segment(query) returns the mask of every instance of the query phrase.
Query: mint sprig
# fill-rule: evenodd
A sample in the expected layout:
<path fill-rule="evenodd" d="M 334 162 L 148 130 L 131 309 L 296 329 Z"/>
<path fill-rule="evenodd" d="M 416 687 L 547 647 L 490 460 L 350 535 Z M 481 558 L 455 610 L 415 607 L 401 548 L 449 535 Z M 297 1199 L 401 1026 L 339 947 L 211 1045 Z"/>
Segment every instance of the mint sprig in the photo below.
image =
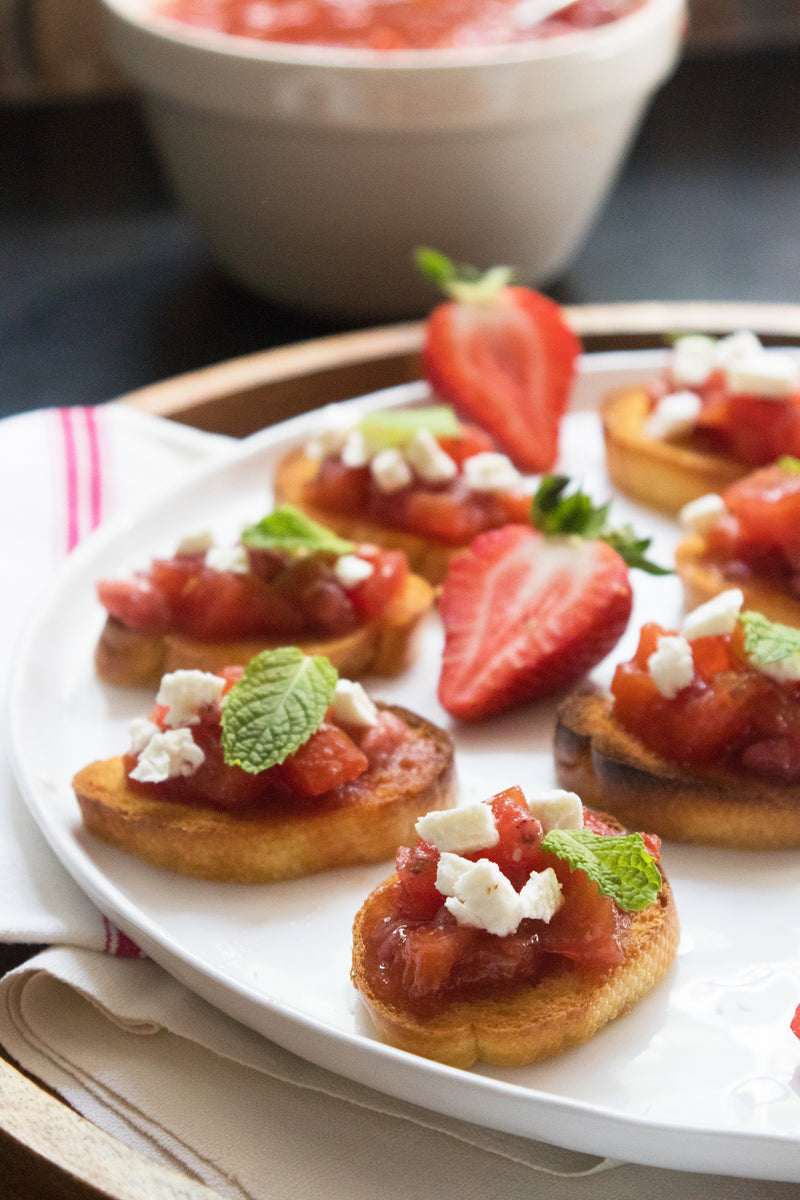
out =
<path fill-rule="evenodd" d="M 647 850 L 641 833 L 610 835 L 598 834 L 588 829 L 570 830 L 555 829 L 546 834 L 542 842 L 542 848 L 567 861 L 572 870 L 583 870 L 597 885 L 600 893 L 611 898 L 622 910 L 632 912 L 641 910 L 654 903 L 663 885 L 659 868 Z"/>
<path fill-rule="evenodd" d="M 468 264 L 457 264 L 437 250 L 427 247 L 419 247 L 414 252 L 414 258 L 417 268 L 447 296 L 458 301 L 478 303 L 494 300 L 513 280 L 514 270 L 507 266 L 495 266 L 484 272 Z"/>
<path fill-rule="evenodd" d="M 778 458 L 778 466 L 788 474 L 792 475 L 796 475 L 800 474 L 800 459 L 789 455 Z"/>
<path fill-rule="evenodd" d="M 309 518 L 294 506 L 286 504 L 276 509 L 257 523 L 247 527 L 241 534 L 241 541 L 244 545 L 255 549 L 282 550 L 294 553 L 328 553 L 340 555 L 352 552 L 355 544 L 340 537 L 330 530 Z"/>
<path fill-rule="evenodd" d="M 369 450 L 379 450 L 385 448 L 401 448 L 409 443 L 417 432 L 424 429 L 436 437 L 459 437 L 462 427 L 453 409 L 447 405 L 431 405 L 417 408 L 378 411 L 366 415 L 358 425 Z"/>
<path fill-rule="evenodd" d="M 256 774 L 282 762 L 302 746 L 320 726 L 332 701 L 338 676 L 336 670 L 326 657 L 308 656 L 295 647 L 284 647 L 270 651 L 264 651 L 249 663 L 241 680 L 229 690 L 222 711 L 222 745 L 225 763 L 240 767 L 249 773 Z"/>
<path fill-rule="evenodd" d="M 651 575 L 665 575 L 673 573 L 671 569 L 660 566 L 646 557 L 652 539 L 638 537 L 629 523 L 615 528 L 609 526 L 608 519 L 610 502 L 596 506 L 591 498 L 579 488 L 569 493 L 571 481 L 566 475 L 545 475 L 532 499 L 531 518 L 534 527 L 548 536 L 573 536 L 604 541 L 616 551 L 629 567 L 640 569 Z"/>
<path fill-rule="evenodd" d="M 768 620 L 763 614 L 753 611 L 746 611 L 741 614 L 739 619 L 744 631 L 744 647 L 747 658 L 751 660 L 755 666 L 762 668 L 781 660 L 800 656 L 800 629 Z"/>

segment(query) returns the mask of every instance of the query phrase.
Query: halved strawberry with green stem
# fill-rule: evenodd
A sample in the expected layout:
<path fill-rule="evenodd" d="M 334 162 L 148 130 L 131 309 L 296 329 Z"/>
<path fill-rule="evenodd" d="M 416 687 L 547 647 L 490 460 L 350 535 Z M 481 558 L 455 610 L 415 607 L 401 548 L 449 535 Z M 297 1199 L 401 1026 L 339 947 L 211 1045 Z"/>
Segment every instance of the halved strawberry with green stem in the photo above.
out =
<path fill-rule="evenodd" d="M 667 573 L 646 559 L 647 539 L 637 539 L 630 529 L 606 529 L 607 506 L 596 509 L 582 492 L 566 495 L 567 479 L 552 476 L 543 480 L 532 505 L 534 521 L 550 526 L 548 532 L 517 523 L 479 535 L 468 549 L 453 557 L 438 604 L 445 631 L 445 644 L 438 693 L 442 707 L 460 720 L 473 721 L 573 685 L 612 650 L 626 628 L 633 605 L 628 563 L 654 573 Z"/>
<path fill-rule="evenodd" d="M 426 321 L 422 369 L 434 393 L 451 404 L 461 416 L 483 426 L 520 469 L 537 473 L 552 469 L 557 459 L 561 421 L 567 406 L 581 345 L 555 302 L 530 288 L 510 285 L 510 269 L 497 267 L 483 275 L 468 267 L 455 267 L 446 257 L 428 248 L 416 253 L 417 265 L 442 288 L 449 300 L 435 308 Z"/>

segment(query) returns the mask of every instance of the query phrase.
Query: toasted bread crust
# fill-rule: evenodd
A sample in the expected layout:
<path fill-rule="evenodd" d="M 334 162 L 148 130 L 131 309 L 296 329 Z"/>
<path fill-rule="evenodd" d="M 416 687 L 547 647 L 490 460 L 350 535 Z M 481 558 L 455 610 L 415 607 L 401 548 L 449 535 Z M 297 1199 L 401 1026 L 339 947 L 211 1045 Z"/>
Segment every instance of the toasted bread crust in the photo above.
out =
<path fill-rule="evenodd" d="M 455 1001 L 434 1016 L 419 1018 L 384 1002 L 372 989 L 365 968 L 369 932 L 390 908 L 391 891 L 398 878 L 394 875 L 371 893 L 356 917 L 354 926 L 352 978 L 380 1038 L 400 1049 L 464 1069 L 479 1060 L 500 1066 L 523 1066 L 553 1056 L 591 1039 L 603 1025 L 628 1011 L 663 979 L 674 959 L 679 939 L 679 921 L 670 886 L 666 880 L 656 902 L 633 916 L 624 941 L 625 960 L 599 977 L 583 976 L 567 968 L 507 997 Z"/>
<path fill-rule="evenodd" d="M 650 412 L 650 401 L 645 388 L 615 389 L 604 398 L 601 411 L 608 469 L 611 480 L 619 490 L 647 505 L 671 514 L 677 513 L 686 503 L 710 492 L 720 492 L 751 469 L 732 460 L 696 451 L 684 444 L 648 438 L 643 431 Z"/>
<path fill-rule="evenodd" d="M 98 838 L 161 868 L 201 879 L 252 884 L 287 880 L 328 869 L 391 859 L 398 845 L 412 837 L 416 819 L 431 809 L 451 807 L 455 800 L 454 746 L 445 732 L 418 715 L 396 706 L 382 706 L 400 717 L 417 743 L 417 752 L 409 754 L 401 748 L 386 763 L 372 768 L 353 784 L 343 785 L 339 802 L 331 802 L 332 792 L 294 812 L 285 805 L 237 814 L 153 799 L 129 788 L 121 756 L 88 765 L 72 780 L 86 828 Z"/>
<path fill-rule="evenodd" d="M 387 549 L 399 549 L 405 552 L 412 570 L 426 579 L 434 586 L 444 581 L 451 556 L 463 547 L 450 545 L 386 526 L 380 525 L 353 514 L 334 513 L 308 503 L 304 493 L 305 486 L 315 475 L 318 469 L 318 462 L 307 455 L 301 448 L 286 455 L 278 465 L 274 483 L 276 500 L 285 503 L 290 503 L 304 511 L 308 516 L 332 529 L 341 536 L 357 542 L 371 542 Z"/>
<path fill-rule="evenodd" d="M 128 629 L 113 617 L 108 617 L 95 650 L 95 667 L 98 677 L 105 682 L 123 686 L 137 686 L 157 683 L 164 673 L 180 669 L 219 670 L 226 666 L 245 665 L 261 651 L 287 644 L 287 639 L 271 640 L 264 638 L 217 642 L 205 642 L 173 633 L 157 636 L 137 633 Z M 415 656 L 417 637 L 424 617 L 432 607 L 434 594 L 430 584 L 420 575 L 410 574 L 398 594 L 391 601 L 380 618 L 363 623 L 350 633 L 336 638 L 293 639 L 292 643 L 310 655 L 326 655 L 342 676 L 354 679 L 368 673 L 384 676 L 393 676 L 405 670 Z"/>
<path fill-rule="evenodd" d="M 660 757 L 623 729 L 614 719 L 609 698 L 586 686 L 567 698 L 558 711 L 554 742 L 556 776 L 559 786 L 576 791 L 588 805 L 609 811 L 630 827 L 649 830 L 668 840 L 728 848 L 758 850 L 799 848 L 800 844 L 800 787 L 777 785 L 724 770 L 688 771 Z"/>
<path fill-rule="evenodd" d="M 699 534 L 691 534 L 678 545 L 675 556 L 676 570 L 682 582 L 687 609 L 691 610 L 720 593 L 734 586 L 740 588 L 744 597 L 743 608 L 761 613 L 772 621 L 794 626 L 800 626 L 800 599 L 786 591 L 775 587 L 765 580 L 754 578 L 744 582 L 729 580 L 715 564 L 706 558 L 707 539 Z"/>

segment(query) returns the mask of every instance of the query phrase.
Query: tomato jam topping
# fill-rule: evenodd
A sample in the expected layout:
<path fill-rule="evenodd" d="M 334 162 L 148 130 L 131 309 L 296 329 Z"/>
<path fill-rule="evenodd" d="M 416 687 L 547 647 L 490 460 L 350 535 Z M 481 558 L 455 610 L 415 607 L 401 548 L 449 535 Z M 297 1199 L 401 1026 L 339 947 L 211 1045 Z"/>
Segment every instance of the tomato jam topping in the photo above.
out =
<path fill-rule="evenodd" d="M 525 19 L 525 5 L 516 0 L 385 0 L 361 0 L 357 3 L 343 3 L 339 0 L 195 0 L 162 0 L 159 9 L 166 15 L 189 24 L 234 35 L 278 42 L 340 46 L 378 50 L 391 50 L 486 45 L 521 41 L 604 25 L 641 7 L 642 0 L 576 0 L 552 17 L 533 23 Z"/>
<path fill-rule="evenodd" d="M 461 545 L 473 539 L 480 532 L 514 522 L 528 523 L 532 495 L 520 487 L 494 490 L 475 490 L 467 480 L 462 466 L 466 459 L 493 452 L 494 444 L 488 434 L 474 426 L 462 425 L 460 437 L 440 437 L 436 440 L 458 469 L 451 479 L 430 483 L 415 476 L 404 486 L 386 492 L 378 485 L 368 465 L 354 467 L 346 464 L 339 453 L 328 453 L 321 459 L 316 474 L 305 484 L 304 497 L 309 505 L 331 513 L 359 515 L 378 525 L 401 530 L 450 545 Z"/>
<path fill-rule="evenodd" d="M 722 494 L 724 513 L 705 534 L 704 558 L 719 569 L 728 581 L 739 584 L 761 579 L 800 598 L 800 460 L 785 458 L 752 473 L 728 488 Z"/>
<path fill-rule="evenodd" d="M 732 633 L 697 638 L 691 642 L 694 677 L 671 698 L 662 694 L 647 666 L 663 635 L 677 636 L 652 622 L 642 627 L 639 646 L 632 660 L 617 666 L 611 686 L 614 718 L 644 745 L 671 762 L 687 768 L 724 768 L 781 784 L 800 784 L 800 682 L 777 680 L 752 664 L 745 655 L 743 627 L 739 622 Z"/>
<path fill-rule="evenodd" d="M 297 556 L 288 551 L 245 548 L 247 570 L 221 570 L 207 564 L 204 553 L 187 553 L 153 561 L 149 571 L 138 573 L 131 578 L 103 581 L 98 586 L 98 598 L 110 615 L 135 632 L 157 635 L 173 632 L 203 641 L 229 641 L 267 635 L 285 637 L 346 635 L 364 622 L 379 616 L 402 588 L 410 571 L 404 553 L 361 544 L 352 552 L 371 566 L 368 576 L 350 584 L 342 583 L 336 572 L 337 555 L 326 553 Z"/>
<path fill-rule="evenodd" d="M 496 846 L 464 857 L 472 861 L 489 857 L 518 891 L 533 872 L 554 869 L 562 890 L 563 904 L 549 921 L 525 917 L 514 932 L 502 937 L 470 924 L 459 924 L 444 903 L 445 897 L 435 888 L 440 854 L 434 845 L 419 838 L 414 846 L 399 848 L 396 860 L 396 880 L 382 893 L 380 918 L 371 929 L 366 948 L 366 971 L 377 998 L 419 1016 L 432 1015 L 453 1000 L 504 996 L 555 973 L 573 971 L 600 976 L 623 960 L 622 936 L 631 919 L 581 870 L 571 870 L 567 862 L 542 847 L 543 827 L 531 813 L 519 788 L 513 787 L 488 800 L 499 835 Z M 588 810 L 584 810 L 584 825 L 595 833 L 617 834 Z M 657 856 L 658 840 L 651 838 L 647 849 Z"/>

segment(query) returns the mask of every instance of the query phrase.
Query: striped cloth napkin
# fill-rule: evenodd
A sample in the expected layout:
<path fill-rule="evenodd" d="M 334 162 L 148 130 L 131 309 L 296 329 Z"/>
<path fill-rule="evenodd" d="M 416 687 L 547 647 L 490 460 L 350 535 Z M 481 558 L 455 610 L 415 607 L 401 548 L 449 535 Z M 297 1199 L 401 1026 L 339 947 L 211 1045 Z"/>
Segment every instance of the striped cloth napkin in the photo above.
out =
<path fill-rule="evenodd" d="M 788 1200 L 796 1186 L 643 1168 L 579 1154 L 450 1119 L 392 1099 L 304 1062 L 210 1007 L 149 960 L 93 906 L 56 861 L 25 810 L 0 741 L 0 942 L 46 944 L 48 948 L 0 980 L 0 1040 L 10 1055 L 93 1122 L 132 1147 L 236 1200 L 273 1200 L 324 1195 L 329 1200 L 421 1200 L 454 1195 L 460 1199 L 639 1200 L 645 1194 L 668 1200 Z M 32 600 L 49 585 L 55 570 L 77 543 L 111 514 L 150 496 L 228 441 L 111 404 L 99 409 L 44 410 L 0 421 L 0 503 L 8 518 L 1 534 L 5 561 L 14 565 L 0 621 L 0 669 L 6 679 L 15 638 Z"/>

